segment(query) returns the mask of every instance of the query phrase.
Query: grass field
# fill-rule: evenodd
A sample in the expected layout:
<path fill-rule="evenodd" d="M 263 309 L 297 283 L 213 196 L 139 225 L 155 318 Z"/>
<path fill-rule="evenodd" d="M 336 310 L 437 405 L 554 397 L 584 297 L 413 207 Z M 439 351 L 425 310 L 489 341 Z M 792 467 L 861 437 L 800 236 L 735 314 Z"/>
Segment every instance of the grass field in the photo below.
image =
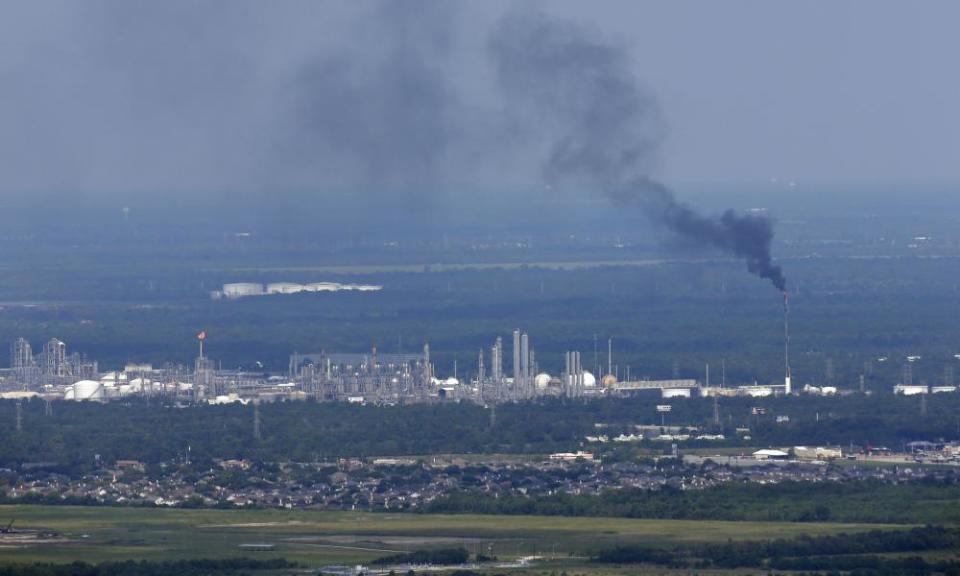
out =
<path fill-rule="evenodd" d="M 502 559 L 538 554 L 565 557 L 581 555 L 597 547 L 631 543 L 668 546 L 677 543 L 773 538 L 858 531 L 881 527 L 877 525 L 646 520 L 517 516 L 433 515 L 263 510 L 196 510 L 31 506 L 0 506 L 0 519 L 15 518 L 18 529 L 56 530 L 66 538 L 66 542 L 28 546 L 13 546 L 7 538 L 0 535 L 0 562 L 52 561 L 57 562 L 138 559 L 162 560 L 248 556 L 267 558 L 279 556 L 313 566 L 362 563 L 393 552 L 435 547 L 465 546 L 473 552 L 490 550 Z M 275 546 L 275 551 L 250 553 L 237 548 L 243 543 L 267 543 Z"/>

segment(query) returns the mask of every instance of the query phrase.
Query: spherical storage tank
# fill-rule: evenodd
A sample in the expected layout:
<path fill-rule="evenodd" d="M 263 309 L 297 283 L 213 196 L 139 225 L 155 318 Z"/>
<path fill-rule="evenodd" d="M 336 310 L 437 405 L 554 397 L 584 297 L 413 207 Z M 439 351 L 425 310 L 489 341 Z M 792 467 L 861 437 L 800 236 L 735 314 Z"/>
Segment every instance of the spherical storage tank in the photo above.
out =
<path fill-rule="evenodd" d="M 596 387 L 597 382 L 595 376 L 591 372 L 585 371 L 583 373 L 583 386 L 587 388 L 591 388 Z"/>
<path fill-rule="evenodd" d="M 84 380 L 75 383 L 72 387 L 73 393 L 73 400 L 79 401 L 88 400 L 99 400 L 103 398 L 104 394 L 103 386 L 98 382 L 90 380 Z"/>
<path fill-rule="evenodd" d="M 541 373 L 536 375 L 534 380 L 535 384 L 538 389 L 542 389 L 547 388 L 550 382 L 551 376 L 547 373 Z"/>

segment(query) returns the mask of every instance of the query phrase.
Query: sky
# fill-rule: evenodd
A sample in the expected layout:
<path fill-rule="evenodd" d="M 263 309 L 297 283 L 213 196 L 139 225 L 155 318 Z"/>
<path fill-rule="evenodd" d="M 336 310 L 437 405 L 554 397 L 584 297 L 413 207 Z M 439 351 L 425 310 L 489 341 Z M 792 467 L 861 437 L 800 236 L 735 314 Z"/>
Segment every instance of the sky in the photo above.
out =
<path fill-rule="evenodd" d="M 271 197 L 293 191 L 332 198 L 366 189 L 414 203 L 432 199 L 422 190 L 549 188 L 572 167 L 552 171 L 552 162 L 570 152 L 607 170 L 610 158 L 581 154 L 608 142 L 583 127 L 593 118 L 615 133 L 615 144 L 632 149 L 625 139 L 636 138 L 641 157 L 629 170 L 667 183 L 795 181 L 801 191 L 805 182 L 960 182 L 960 77 L 955 73 L 960 3 L 949 1 L 723 1 L 556 0 L 539 2 L 413 0 L 389 2 L 342 0 L 165 0 L 7 0 L 0 4 L 0 197 L 38 198 L 50 193 L 113 198 L 205 194 Z M 599 61 L 621 97 L 608 107 L 598 99 L 605 88 L 583 89 L 595 76 L 588 67 Z M 549 24 L 543 45 L 500 47 L 511 21 L 529 27 L 513 31 L 515 43 Z M 579 47 L 580 68 L 553 60 L 565 41 Z M 535 58 L 544 45 L 558 48 L 547 58 Z M 535 83 L 541 65 L 556 67 Z M 629 129 L 613 126 L 622 111 Z M 523 71 L 509 68 L 519 61 L 533 66 Z"/>

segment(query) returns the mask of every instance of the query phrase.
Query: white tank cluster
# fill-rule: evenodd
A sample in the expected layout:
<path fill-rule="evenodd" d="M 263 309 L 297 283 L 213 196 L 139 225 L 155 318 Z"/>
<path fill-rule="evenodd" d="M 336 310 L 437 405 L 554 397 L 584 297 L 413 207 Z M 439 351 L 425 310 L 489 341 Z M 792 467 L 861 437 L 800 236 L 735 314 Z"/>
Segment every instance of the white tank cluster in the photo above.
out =
<path fill-rule="evenodd" d="M 225 298 L 230 299 L 269 295 L 293 294 L 305 292 L 331 292 L 350 291 L 369 292 L 382 290 L 383 286 L 378 285 L 328 282 L 318 282 L 305 284 L 288 282 L 275 282 L 264 285 L 256 283 L 236 283 L 224 284 L 221 290 L 213 292 L 211 296 L 215 299 Z"/>
<path fill-rule="evenodd" d="M 106 401 L 134 395 L 169 393 L 168 394 L 189 392 L 192 388 L 192 384 L 180 382 L 163 382 L 143 377 L 130 377 L 126 372 L 108 372 L 103 375 L 99 381 L 89 380 L 81 380 L 67 386 L 63 390 L 63 400 L 84 401 Z"/>
<path fill-rule="evenodd" d="M 84 401 L 98 401 L 104 399 L 104 386 L 99 382 L 91 380 L 81 380 L 66 388 L 64 396 L 65 400 Z"/>

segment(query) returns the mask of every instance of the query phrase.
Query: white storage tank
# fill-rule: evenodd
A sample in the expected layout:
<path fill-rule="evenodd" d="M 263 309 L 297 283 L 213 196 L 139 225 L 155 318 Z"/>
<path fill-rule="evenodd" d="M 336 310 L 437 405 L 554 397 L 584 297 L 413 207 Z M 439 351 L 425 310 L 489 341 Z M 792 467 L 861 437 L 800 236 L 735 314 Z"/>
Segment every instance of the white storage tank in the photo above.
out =
<path fill-rule="evenodd" d="M 72 387 L 73 394 L 71 399 L 76 401 L 93 400 L 99 400 L 103 399 L 104 395 L 103 385 L 99 382 L 88 380 L 83 380 L 75 383 Z"/>
<path fill-rule="evenodd" d="M 302 285 L 297 283 L 285 282 L 277 282 L 273 283 L 267 284 L 266 291 L 267 294 L 293 294 L 303 292 L 306 288 Z"/>
<path fill-rule="evenodd" d="M 583 371 L 583 386 L 586 388 L 592 388 L 596 387 L 597 383 L 596 378 L 592 373 L 588 371 Z"/>
<path fill-rule="evenodd" d="M 307 285 L 308 290 L 315 292 L 333 292 L 337 291 L 341 289 L 341 285 L 339 283 L 329 282 L 316 282 Z"/>
<path fill-rule="evenodd" d="M 256 283 L 232 283 L 230 284 L 224 284 L 222 291 L 224 297 L 229 298 L 237 298 L 262 295 L 264 292 L 264 288 L 262 284 Z"/>
<path fill-rule="evenodd" d="M 541 373 L 536 375 L 534 379 L 535 384 L 538 389 L 544 389 L 548 387 L 551 380 L 551 376 L 547 373 Z"/>

